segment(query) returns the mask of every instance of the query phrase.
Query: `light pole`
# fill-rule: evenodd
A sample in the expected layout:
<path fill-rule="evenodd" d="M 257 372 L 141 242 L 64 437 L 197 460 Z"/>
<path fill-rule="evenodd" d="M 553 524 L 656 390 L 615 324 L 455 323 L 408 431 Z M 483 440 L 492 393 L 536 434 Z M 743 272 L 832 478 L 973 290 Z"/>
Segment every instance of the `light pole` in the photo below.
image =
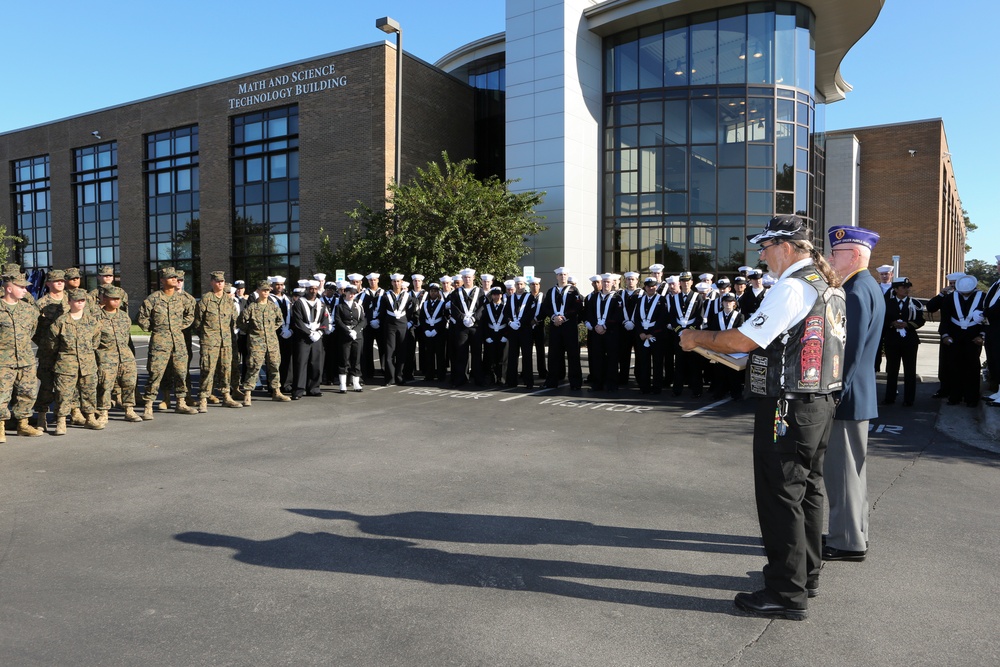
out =
<path fill-rule="evenodd" d="M 376 19 L 376 27 L 388 34 L 396 33 L 396 83 L 395 98 L 396 102 L 395 109 L 395 162 L 394 177 L 397 185 L 401 183 L 401 160 L 402 94 L 402 33 L 400 24 L 389 16 Z"/>

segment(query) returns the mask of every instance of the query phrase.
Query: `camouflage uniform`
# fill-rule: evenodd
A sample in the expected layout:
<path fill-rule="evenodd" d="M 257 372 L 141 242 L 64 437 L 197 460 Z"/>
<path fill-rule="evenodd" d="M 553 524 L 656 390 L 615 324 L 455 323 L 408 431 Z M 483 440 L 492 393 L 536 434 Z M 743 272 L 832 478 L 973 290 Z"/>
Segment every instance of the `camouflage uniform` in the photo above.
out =
<path fill-rule="evenodd" d="M 236 322 L 236 313 L 231 295 L 224 291 L 218 298 L 213 292 L 205 293 L 196 307 L 193 329 L 198 333 L 200 340 L 200 384 L 199 399 L 207 399 L 212 393 L 217 372 L 219 385 L 224 395 L 229 393 L 233 351 L 233 328 Z"/>
<path fill-rule="evenodd" d="M 38 361 L 37 376 L 40 383 L 35 408 L 37 412 L 44 414 L 56 400 L 54 367 L 57 355 L 54 343 L 49 334 L 52 326 L 70 308 L 65 291 L 60 299 L 56 299 L 49 293 L 37 300 L 39 311 L 38 325 L 33 339 L 38 346 L 36 355 Z"/>
<path fill-rule="evenodd" d="M 137 367 L 134 355 L 129 345 L 131 321 L 127 313 L 121 310 L 112 313 L 102 310 L 100 316 L 101 334 L 96 352 L 99 369 L 98 396 L 97 407 L 103 413 L 112 407 L 112 391 L 115 386 L 119 386 L 122 405 L 127 409 L 134 407 L 137 381 Z"/>
<path fill-rule="evenodd" d="M 277 334 L 277 330 L 283 327 L 284 321 L 280 309 L 271 301 L 266 299 L 264 303 L 257 302 L 249 303 L 239 317 L 238 326 L 248 337 L 248 361 L 243 381 L 243 392 L 248 395 L 254 389 L 261 366 L 266 364 L 269 384 L 273 393 L 280 394 L 280 377 L 279 370 L 281 359 Z"/>
<path fill-rule="evenodd" d="M 187 388 L 184 381 L 189 358 L 183 331 L 192 325 L 194 318 L 194 299 L 177 291 L 169 297 L 160 289 L 148 296 L 140 308 L 137 322 L 144 331 L 151 332 L 148 348 L 148 377 L 143 399 L 150 402 L 155 399 L 165 373 L 169 367 L 175 379 L 175 393 L 180 399 L 186 396 Z"/>
<path fill-rule="evenodd" d="M 64 418 L 70 415 L 73 405 L 74 394 L 78 392 L 81 410 L 86 415 L 92 417 L 96 411 L 98 372 L 95 350 L 101 338 L 101 329 L 99 321 L 85 307 L 79 319 L 74 319 L 69 311 L 58 318 L 49 331 L 49 338 L 56 350 L 58 355 L 54 368 L 57 400 L 56 414 L 58 418 Z M 82 293 L 85 299 L 84 290 L 74 290 Z"/>
<path fill-rule="evenodd" d="M 12 305 L 0 300 L 0 420 L 7 420 L 12 415 L 8 407 L 14 394 L 17 396 L 13 411 L 14 417 L 20 420 L 30 418 L 36 399 L 36 360 L 32 345 L 32 339 L 38 323 L 38 309 L 32 304 L 21 300 Z"/>

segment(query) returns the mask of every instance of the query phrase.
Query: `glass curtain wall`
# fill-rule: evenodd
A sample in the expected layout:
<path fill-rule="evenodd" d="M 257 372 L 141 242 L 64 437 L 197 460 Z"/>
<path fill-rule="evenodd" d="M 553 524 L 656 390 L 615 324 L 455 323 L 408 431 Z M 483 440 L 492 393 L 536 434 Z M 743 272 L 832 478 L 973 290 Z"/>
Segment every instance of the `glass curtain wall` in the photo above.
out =
<path fill-rule="evenodd" d="M 201 296 L 200 273 L 200 202 L 198 126 L 191 126 L 147 135 L 144 167 L 146 175 L 147 198 L 148 256 L 147 271 L 149 292 L 155 291 L 159 285 L 158 272 L 160 268 L 171 266 L 185 271 L 185 290 L 196 296 Z"/>
<path fill-rule="evenodd" d="M 24 241 L 15 245 L 15 257 L 25 271 L 36 269 L 51 269 L 52 254 L 50 191 L 50 165 L 49 156 L 45 155 L 14 161 L 12 165 L 12 201 L 16 232 Z"/>
<path fill-rule="evenodd" d="M 249 286 L 269 276 L 283 275 L 291 286 L 299 279 L 300 266 L 299 245 L 299 201 L 298 106 L 288 106 L 232 118 L 233 238 L 233 279 L 245 279 Z"/>
<path fill-rule="evenodd" d="M 662 263 L 670 273 L 685 270 L 730 275 L 757 255 L 747 255 L 746 234 L 762 227 L 774 213 L 796 213 L 806 218 L 819 242 L 822 228 L 822 144 L 817 142 L 814 90 L 815 54 L 812 11 L 796 3 L 767 2 L 734 6 L 655 23 L 611 37 L 605 42 L 604 182 L 603 187 L 603 259 L 605 268 L 616 271 L 645 270 L 651 263 Z"/>
<path fill-rule="evenodd" d="M 120 269 L 117 158 L 117 141 L 74 150 L 74 168 L 72 180 L 74 186 L 78 256 L 77 264 L 83 274 L 82 286 L 91 289 L 97 286 L 96 273 L 101 266 L 110 265 L 118 275 Z"/>
<path fill-rule="evenodd" d="M 469 71 L 467 79 L 469 85 L 476 89 L 475 102 L 475 173 L 478 178 L 485 179 L 494 176 L 501 179 L 505 178 L 505 62 L 503 54 L 478 61 Z"/>

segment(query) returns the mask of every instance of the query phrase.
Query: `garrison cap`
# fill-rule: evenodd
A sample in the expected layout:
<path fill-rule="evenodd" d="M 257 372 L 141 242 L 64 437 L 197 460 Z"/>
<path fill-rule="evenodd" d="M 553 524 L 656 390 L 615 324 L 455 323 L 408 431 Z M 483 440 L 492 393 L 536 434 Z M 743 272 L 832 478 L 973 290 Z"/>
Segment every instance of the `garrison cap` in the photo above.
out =
<path fill-rule="evenodd" d="M 880 237 L 878 233 L 868 229 L 857 227 L 840 225 L 830 228 L 829 233 L 830 247 L 834 248 L 840 245 L 849 244 L 860 245 L 866 247 L 870 250 L 874 248 Z"/>

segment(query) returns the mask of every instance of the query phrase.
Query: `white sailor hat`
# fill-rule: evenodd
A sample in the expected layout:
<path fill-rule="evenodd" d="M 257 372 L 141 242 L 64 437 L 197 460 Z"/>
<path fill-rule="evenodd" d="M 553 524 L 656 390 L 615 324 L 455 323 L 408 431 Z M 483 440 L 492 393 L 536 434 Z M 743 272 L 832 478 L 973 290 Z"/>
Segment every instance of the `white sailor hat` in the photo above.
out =
<path fill-rule="evenodd" d="M 227 289 L 228 293 L 233 294 L 235 293 L 237 288 L 236 289 L 235 285 L 230 285 Z"/>
<path fill-rule="evenodd" d="M 763 276 L 762 281 L 765 286 L 770 286 L 775 284 L 776 280 L 770 273 Z"/>
<path fill-rule="evenodd" d="M 515 287 L 515 280 L 511 279 L 504 281 L 504 286 L 509 289 Z"/>
<path fill-rule="evenodd" d="M 611 273 L 611 279 L 615 281 L 620 281 L 623 275 L 615 273 Z"/>
<path fill-rule="evenodd" d="M 401 284 L 404 289 L 410 287 L 410 283 L 404 280 Z"/>
<path fill-rule="evenodd" d="M 970 275 L 965 275 L 958 279 L 955 286 L 957 291 L 961 293 L 969 293 L 976 289 L 978 282 L 977 277 Z"/>
<path fill-rule="evenodd" d="M 326 273 L 317 273 L 313 275 L 313 278 L 321 283 L 321 284 L 325 282 L 326 277 Z"/>
<path fill-rule="evenodd" d="M 459 274 L 458 275 L 452 276 L 452 282 L 461 282 L 462 280 L 462 276 L 463 275 Z"/>
<path fill-rule="evenodd" d="M 372 272 L 365 276 L 366 279 L 370 280 L 375 279 L 379 279 L 380 277 L 380 273 L 376 272 Z"/>
<path fill-rule="evenodd" d="M 710 281 L 714 278 L 713 274 L 709 273 L 703 273 L 699 275 L 699 280 L 702 281 Z"/>
<path fill-rule="evenodd" d="M 527 282 L 525 277 L 520 275 L 514 278 L 514 282 L 517 283 L 525 283 Z"/>
<path fill-rule="evenodd" d="M 308 280 L 307 283 L 307 287 L 311 287 L 318 288 L 321 286 L 321 282 L 318 280 Z"/>
<path fill-rule="evenodd" d="M 274 284 L 285 284 L 286 278 L 277 274 L 276 276 L 272 276 L 267 279 L 269 283 Z"/>
<path fill-rule="evenodd" d="M 556 274 L 568 274 L 568 269 L 565 267 L 556 267 L 553 272 Z"/>
<path fill-rule="evenodd" d="M 662 273 L 665 267 L 662 263 L 651 264 L 648 270 L 652 273 Z"/>
<path fill-rule="evenodd" d="M 540 284 L 542 279 L 540 277 L 534 276 L 530 278 L 528 282 L 532 284 Z"/>
<path fill-rule="evenodd" d="M 326 281 L 324 285 L 326 289 L 338 288 L 339 286 L 339 281 Z"/>
<path fill-rule="evenodd" d="M 345 279 L 346 280 L 340 280 L 336 281 L 335 285 L 338 289 L 343 290 L 349 287 L 353 290 L 357 290 L 354 286 L 350 281 Z"/>
<path fill-rule="evenodd" d="M 474 269 L 470 268 L 465 268 L 459 271 L 459 276 L 463 277 L 468 276 L 473 276 L 477 273 Z"/>
<path fill-rule="evenodd" d="M 958 280 L 962 277 L 966 275 L 965 273 L 960 271 L 961 272 L 954 272 L 947 275 L 946 278 L 949 282 L 954 282 Z"/>
<path fill-rule="evenodd" d="M 411 274 L 411 279 L 415 281 L 422 281 L 425 279 L 424 275 L 420 274 Z"/>
<path fill-rule="evenodd" d="M 479 275 L 482 280 L 491 281 L 494 279 L 494 275 L 487 273 L 483 273 Z"/>
<path fill-rule="evenodd" d="M 454 282 L 452 276 L 447 275 L 440 277 L 440 279 L 439 279 L 441 283 L 450 283 Z"/>
<path fill-rule="evenodd" d="M 672 275 L 665 278 L 664 282 L 668 284 L 675 284 L 679 281 L 679 277 L 676 275 Z"/>
<path fill-rule="evenodd" d="M 300 279 L 297 284 L 299 288 L 300 287 L 303 288 L 308 287 L 311 281 L 307 279 Z"/>
<path fill-rule="evenodd" d="M 892 271 L 894 266 L 890 265 L 882 265 L 878 267 L 877 267 L 876 271 L 879 273 L 887 273 Z"/>
<path fill-rule="evenodd" d="M 738 272 L 742 273 L 746 273 L 752 270 L 753 270 L 753 268 L 749 266 L 742 266 L 738 268 Z"/>
<path fill-rule="evenodd" d="M 568 275 L 567 280 L 568 283 L 573 284 L 575 285 L 577 281 L 575 277 L 571 275 Z"/>
<path fill-rule="evenodd" d="M 605 280 L 611 281 L 615 279 L 614 278 L 615 274 L 611 273 L 603 273 L 605 274 L 601 274 L 600 278 L 602 281 Z"/>
<path fill-rule="evenodd" d="M 351 273 L 346 276 L 347 280 L 354 282 L 355 281 L 359 281 L 363 279 L 362 275 L 358 273 Z"/>
<path fill-rule="evenodd" d="M 404 279 L 404 275 L 400 273 L 394 273 L 389 276 L 389 279 L 392 281 L 400 280 L 400 281 Z"/>
<path fill-rule="evenodd" d="M 639 278 L 640 274 L 636 272 L 632 271 L 629 271 L 623 274 L 625 279 L 632 278 Z"/>
<path fill-rule="evenodd" d="M 299 295 L 301 295 L 305 293 L 305 287 L 297 287 L 293 289 L 293 293 Z"/>
<path fill-rule="evenodd" d="M 716 280 L 717 284 L 722 285 L 730 284 L 730 280 L 727 278 L 723 277 Z"/>
<path fill-rule="evenodd" d="M 599 282 L 602 280 L 602 276 L 597 274 L 590 276 L 590 282 Z M 606 274 L 609 276 L 609 280 L 610 278 L 610 274 Z"/>
<path fill-rule="evenodd" d="M 694 285 L 696 291 L 703 293 L 708 292 L 711 288 L 711 284 L 703 281 L 704 282 L 699 282 Z"/>

